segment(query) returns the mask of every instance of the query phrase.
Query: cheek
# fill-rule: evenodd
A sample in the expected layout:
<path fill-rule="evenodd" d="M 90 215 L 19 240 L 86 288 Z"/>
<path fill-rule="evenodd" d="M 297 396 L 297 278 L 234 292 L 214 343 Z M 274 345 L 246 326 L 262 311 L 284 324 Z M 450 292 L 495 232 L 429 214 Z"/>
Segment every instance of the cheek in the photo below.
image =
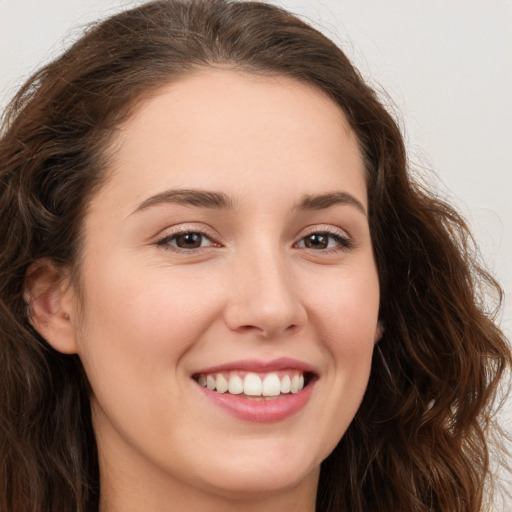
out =
<path fill-rule="evenodd" d="M 345 433 L 356 414 L 366 390 L 370 373 L 378 319 L 379 301 L 379 290 L 377 274 L 373 265 L 369 265 L 361 272 L 349 269 L 324 285 L 322 293 L 315 293 L 311 309 L 316 315 L 317 338 L 326 360 L 330 360 L 325 377 L 326 386 L 321 388 L 322 397 L 316 416 L 317 422 L 314 428 L 318 430 L 318 424 L 324 425 L 325 431 L 323 438 L 318 440 L 319 463 L 333 450 Z"/>
<path fill-rule="evenodd" d="M 364 272 L 347 272 L 344 278 L 337 281 L 340 285 L 332 283 L 324 293 L 316 295 L 315 309 L 319 317 L 317 324 L 320 329 L 319 336 L 326 354 L 331 360 L 331 367 L 334 372 L 338 399 L 342 401 L 345 412 L 351 410 L 354 415 L 367 386 L 378 327 L 379 295 L 378 277 L 373 265 L 369 265 Z"/>
<path fill-rule="evenodd" d="M 180 280 L 176 275 L 163 280 L 163 272 L 145 271 L 134 273 L 118 265 L 115 271 L 101 272 L 98 267 L 93 268 L 96 279 L 83 279 L 89 284 L 84 291 L 83 322 L 80 326 L 79 353 L 94 394 L 97 428 L 105 429 L 105 418 L 114 425 L 117 431 L 123 432 L 146 428 L 148 423 L 156 425 L 173 425 L 172 404 L 179 403 L 184 379 L 175 379 L 175 374 L 184 371 L 179 362 L 197 342 L 215 314 L 215 305 L 211 297 L 200 293 L 205 284 L 193 279 Z M 158 432 L 163 440 L 170 432 Z M 132 425 L 128 430 L 122 425 Z"/>
<path fill-rule="evenodd" d="M 334 354 L 346 355 L 363 353 L 373 349 L 378 328 L 379 296 L 379 287 L 377 274 L 373 265 L 368 265 L 366 271 L 357 270 L 344 272 L 344 276 L 330 281 L 327 288 L 316 294 L 314 301 L 314 309 L 321 318 L 320 324 L 324 327 L 323 337 L 328 343 Z"/>
<path fill-rule="evenodd" d="M 192 278 L 182 278 L 169 270 L 156 271 L 152 270 L 133 272 L 134 265 L 124 269 L 118 265 L 116 272 L 95 270 L 100 279 L 90 280 L 85 296 L 85 321 L 87 337 L 93 344 L 95 340 L 102 340 L 102 346 L 108 339 L 111 349 L 119 352 L 121 357 L 126 357 L 131 353 L 143 358 L 159 353 L 163 355 L 180 354 L 197 335 L 213 312 L 215 305 L 205 293 L 201 293 L 205 286 L 205 282 Z"/>

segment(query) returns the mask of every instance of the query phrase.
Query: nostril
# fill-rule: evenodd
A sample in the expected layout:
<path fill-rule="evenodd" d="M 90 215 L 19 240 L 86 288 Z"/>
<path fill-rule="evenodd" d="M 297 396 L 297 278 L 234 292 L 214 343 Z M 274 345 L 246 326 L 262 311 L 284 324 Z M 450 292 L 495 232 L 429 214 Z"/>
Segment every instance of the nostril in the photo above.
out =
<path fill-rule="evenodd" d="M 243 325 L 238 327 L 237 331 L 247 333 L 253 333 L 265 338 L 270 338 L 284 334 L 284 333 L 289 334 L 295 333 L 300 327 L 296 324 L 292 324 L 287 326 L 283 328 L 280 323 L 268 324 L 263 324 L 263 322 L 261 326 L 253 325 Z"/>

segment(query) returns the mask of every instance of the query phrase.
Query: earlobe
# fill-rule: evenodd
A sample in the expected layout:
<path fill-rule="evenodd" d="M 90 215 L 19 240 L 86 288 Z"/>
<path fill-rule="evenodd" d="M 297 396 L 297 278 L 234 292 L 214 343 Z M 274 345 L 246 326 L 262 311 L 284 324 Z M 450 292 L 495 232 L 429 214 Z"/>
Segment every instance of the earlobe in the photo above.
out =
<path fill-rule="evenodd" d="M 44 259 L 37 261 L 30 265 L 25 276 L 25 288 L 24 297 L 27 304 L 29 321 L 36 331 L 57 351 L 68 354 L 72 354 L 77 352 L 76 334 L 73 319 L 75 310 L 74 295 L 68 280 L 52 261 Z"/>

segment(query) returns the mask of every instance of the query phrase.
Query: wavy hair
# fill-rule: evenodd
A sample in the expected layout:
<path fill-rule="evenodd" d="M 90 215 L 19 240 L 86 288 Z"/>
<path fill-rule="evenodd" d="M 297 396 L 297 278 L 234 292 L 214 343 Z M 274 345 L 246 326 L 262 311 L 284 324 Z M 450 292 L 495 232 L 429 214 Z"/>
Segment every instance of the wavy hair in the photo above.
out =
<path fill-rule="evenodd" d="M 285 10 L 264 3 L 227 0 L 158 0 L 121 13 L 91 27 L 66 53 L 36 73 L 17 93 L 5 115 L 0 140 L 0 511 L 5 512 L 91 512 L 97 510 L 99 491 L 98 459 L 89 406 L 89 386 L 78 356 L 57 353 L 31 328 L 24 299 L 24 277 L 29 265 L 41 257 L 79 272 L 82 223 L 89 201 L 108 173 L 108 144 L 117 126 L 155 89 L 202 68 L 220 65 L 251 72 L 285 76 L 313 85 L 342 107 L 365 157 L 370 227 L 381 287 L 380 318 L 386 332 L 377 346 L 367 392 L 353 422 L 331 455 L 322 463 L 316 508 L 323 512 L 479 512 L 484 509 L 484 485 L 489 475 L 489 436 L 494 428 L 493 409 L 499 382 L 511 360 L 506 339 L 494 322 L 493 310 L 486 310 L 485 296 L 502 297 L 498 284 L 479 266 L 467 226 L 454 209 L 412 180 L 400 129 L 341 50 L 325 36 Z"/>

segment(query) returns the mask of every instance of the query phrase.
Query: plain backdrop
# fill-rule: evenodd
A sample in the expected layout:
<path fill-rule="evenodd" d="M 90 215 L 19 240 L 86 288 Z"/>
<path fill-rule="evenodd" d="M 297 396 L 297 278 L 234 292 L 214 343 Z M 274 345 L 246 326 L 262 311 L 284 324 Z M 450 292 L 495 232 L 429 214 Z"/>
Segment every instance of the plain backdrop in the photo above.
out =
<path fill-rule="evenodd" d="M 403 129 L 412 165 L 449 200 L 457 205 L 471 226 L 488 267 L 505 288 L 506 298 L 500 318 L 501 325 L 508 337 L 512 335 L 512 0 L 275 0 L 281 5 L 299 14 L 340 44 L 362 73 L 381 93 L 383 101 L 393 112 Z M 21 83 L 40 65 L 58 54 L 74 40 L 88 22 L 141 2 L 114 0 L 0 0 L 0 110 L 4 107 Z M 512 426 L 512 408 L 510 398 L 504 413 L 508 424 Z"/>

